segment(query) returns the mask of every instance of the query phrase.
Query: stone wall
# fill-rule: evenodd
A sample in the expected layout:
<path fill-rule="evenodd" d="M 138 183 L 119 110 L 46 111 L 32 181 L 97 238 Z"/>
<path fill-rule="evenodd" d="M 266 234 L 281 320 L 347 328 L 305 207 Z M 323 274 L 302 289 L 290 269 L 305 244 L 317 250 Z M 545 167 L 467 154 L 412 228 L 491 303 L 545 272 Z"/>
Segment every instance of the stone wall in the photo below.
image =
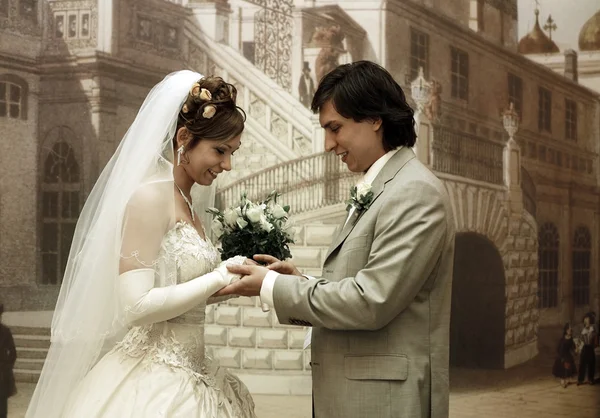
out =
<path fill-rule="evenodd" d="M 538 257 L 537 226 L 534 218 L 527 211 L 522 214 L 512 217 L 509 222 L 509 230 L 506 238 L 503 257 L 506 279 L 506 315 L 505 338 L 505 368 L 519 364 L 537 355 L 537 338 L 539 314 L 537 293 L 538 289 Z"/>

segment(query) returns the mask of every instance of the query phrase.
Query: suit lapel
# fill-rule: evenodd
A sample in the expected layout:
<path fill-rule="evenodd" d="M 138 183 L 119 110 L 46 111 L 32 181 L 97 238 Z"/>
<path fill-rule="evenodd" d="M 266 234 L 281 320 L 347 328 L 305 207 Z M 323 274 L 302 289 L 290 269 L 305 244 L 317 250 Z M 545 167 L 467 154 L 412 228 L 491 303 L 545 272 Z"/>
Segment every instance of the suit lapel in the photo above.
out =
<path fill-rule="evenodd" d="M 372 184 L 373 199 L 371 203 L 372 205 L 385 189 L 385 184 L 395 177 L 400 170 L 410 159 L 415 158 L 414 152 L 410 148 L 402 147 L 387 163 L 376 177 Z M 368 210 L 360 212 L 354 210 L 344 227 L 334 240 L 327 253 L 325 262 L 331 255 L 346 239 L 360 219 Z"/>

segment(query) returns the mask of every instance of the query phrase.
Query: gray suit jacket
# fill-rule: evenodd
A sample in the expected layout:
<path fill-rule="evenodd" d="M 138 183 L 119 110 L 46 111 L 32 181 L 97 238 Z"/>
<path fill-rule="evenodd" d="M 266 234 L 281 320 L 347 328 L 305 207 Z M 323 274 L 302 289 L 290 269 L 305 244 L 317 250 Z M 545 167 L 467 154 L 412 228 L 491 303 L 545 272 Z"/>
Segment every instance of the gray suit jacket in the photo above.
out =
<path fill-rule="evenodd" d="M 416 159 L 412 149 L 402 148 L 387 163 L 373 182 L 374 201 L 368 210 L 354 214 L 331 245 L 323 267 L 323 279 L 309 280 L 294 276 L 282 275 L 276 280 L 273 293 L 275 310 L 281 324 L 313 326 L 311 360 L 315 417 L 320 418 L 447 418 L 449 406 L 449 330 L 454 247 L 454 222 L 449 200 L 444 185 L 431 171 Z"/>

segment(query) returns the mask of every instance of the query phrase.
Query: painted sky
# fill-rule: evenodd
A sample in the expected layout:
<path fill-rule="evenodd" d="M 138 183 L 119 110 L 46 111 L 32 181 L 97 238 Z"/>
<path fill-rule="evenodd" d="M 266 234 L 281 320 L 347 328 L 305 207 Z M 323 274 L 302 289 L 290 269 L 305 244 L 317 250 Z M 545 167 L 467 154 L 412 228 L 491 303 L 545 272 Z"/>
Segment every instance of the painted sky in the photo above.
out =
<path fill-rule="evenodd" d="M 563 52 L 567 48 L 578 49 L 578 38 L 580 29 L 589 18 L 600 9 L 600 0 L 538 0 L 540 12 L 540 25 L 543 27 L 549 15 L 551 15 L 557 27 L 556 31 L 553 33 L 552 38 Z M 522 0 L 518 0 L 519 30 L 519 39 L 529 32 L 533 26 L 535 19 L 534 12 L 536 0 Z"/>

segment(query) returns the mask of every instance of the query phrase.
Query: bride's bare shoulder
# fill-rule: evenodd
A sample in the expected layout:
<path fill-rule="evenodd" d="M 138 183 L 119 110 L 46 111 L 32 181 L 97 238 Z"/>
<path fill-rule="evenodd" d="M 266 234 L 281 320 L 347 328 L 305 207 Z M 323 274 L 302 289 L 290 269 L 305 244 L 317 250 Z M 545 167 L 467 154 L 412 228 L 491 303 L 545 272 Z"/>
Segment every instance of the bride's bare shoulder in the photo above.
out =
<path fill-rule="evenodd" d="M 129 199 L 128 203 L 128 207 L 150 207 L 156 209 L 162 208 L 166 209 L 173 206 L 174 197 L 173 182 L 171 181 L 161 181 L 159 182 L 153 182 L 141 185 L 135 190 Z"/>

